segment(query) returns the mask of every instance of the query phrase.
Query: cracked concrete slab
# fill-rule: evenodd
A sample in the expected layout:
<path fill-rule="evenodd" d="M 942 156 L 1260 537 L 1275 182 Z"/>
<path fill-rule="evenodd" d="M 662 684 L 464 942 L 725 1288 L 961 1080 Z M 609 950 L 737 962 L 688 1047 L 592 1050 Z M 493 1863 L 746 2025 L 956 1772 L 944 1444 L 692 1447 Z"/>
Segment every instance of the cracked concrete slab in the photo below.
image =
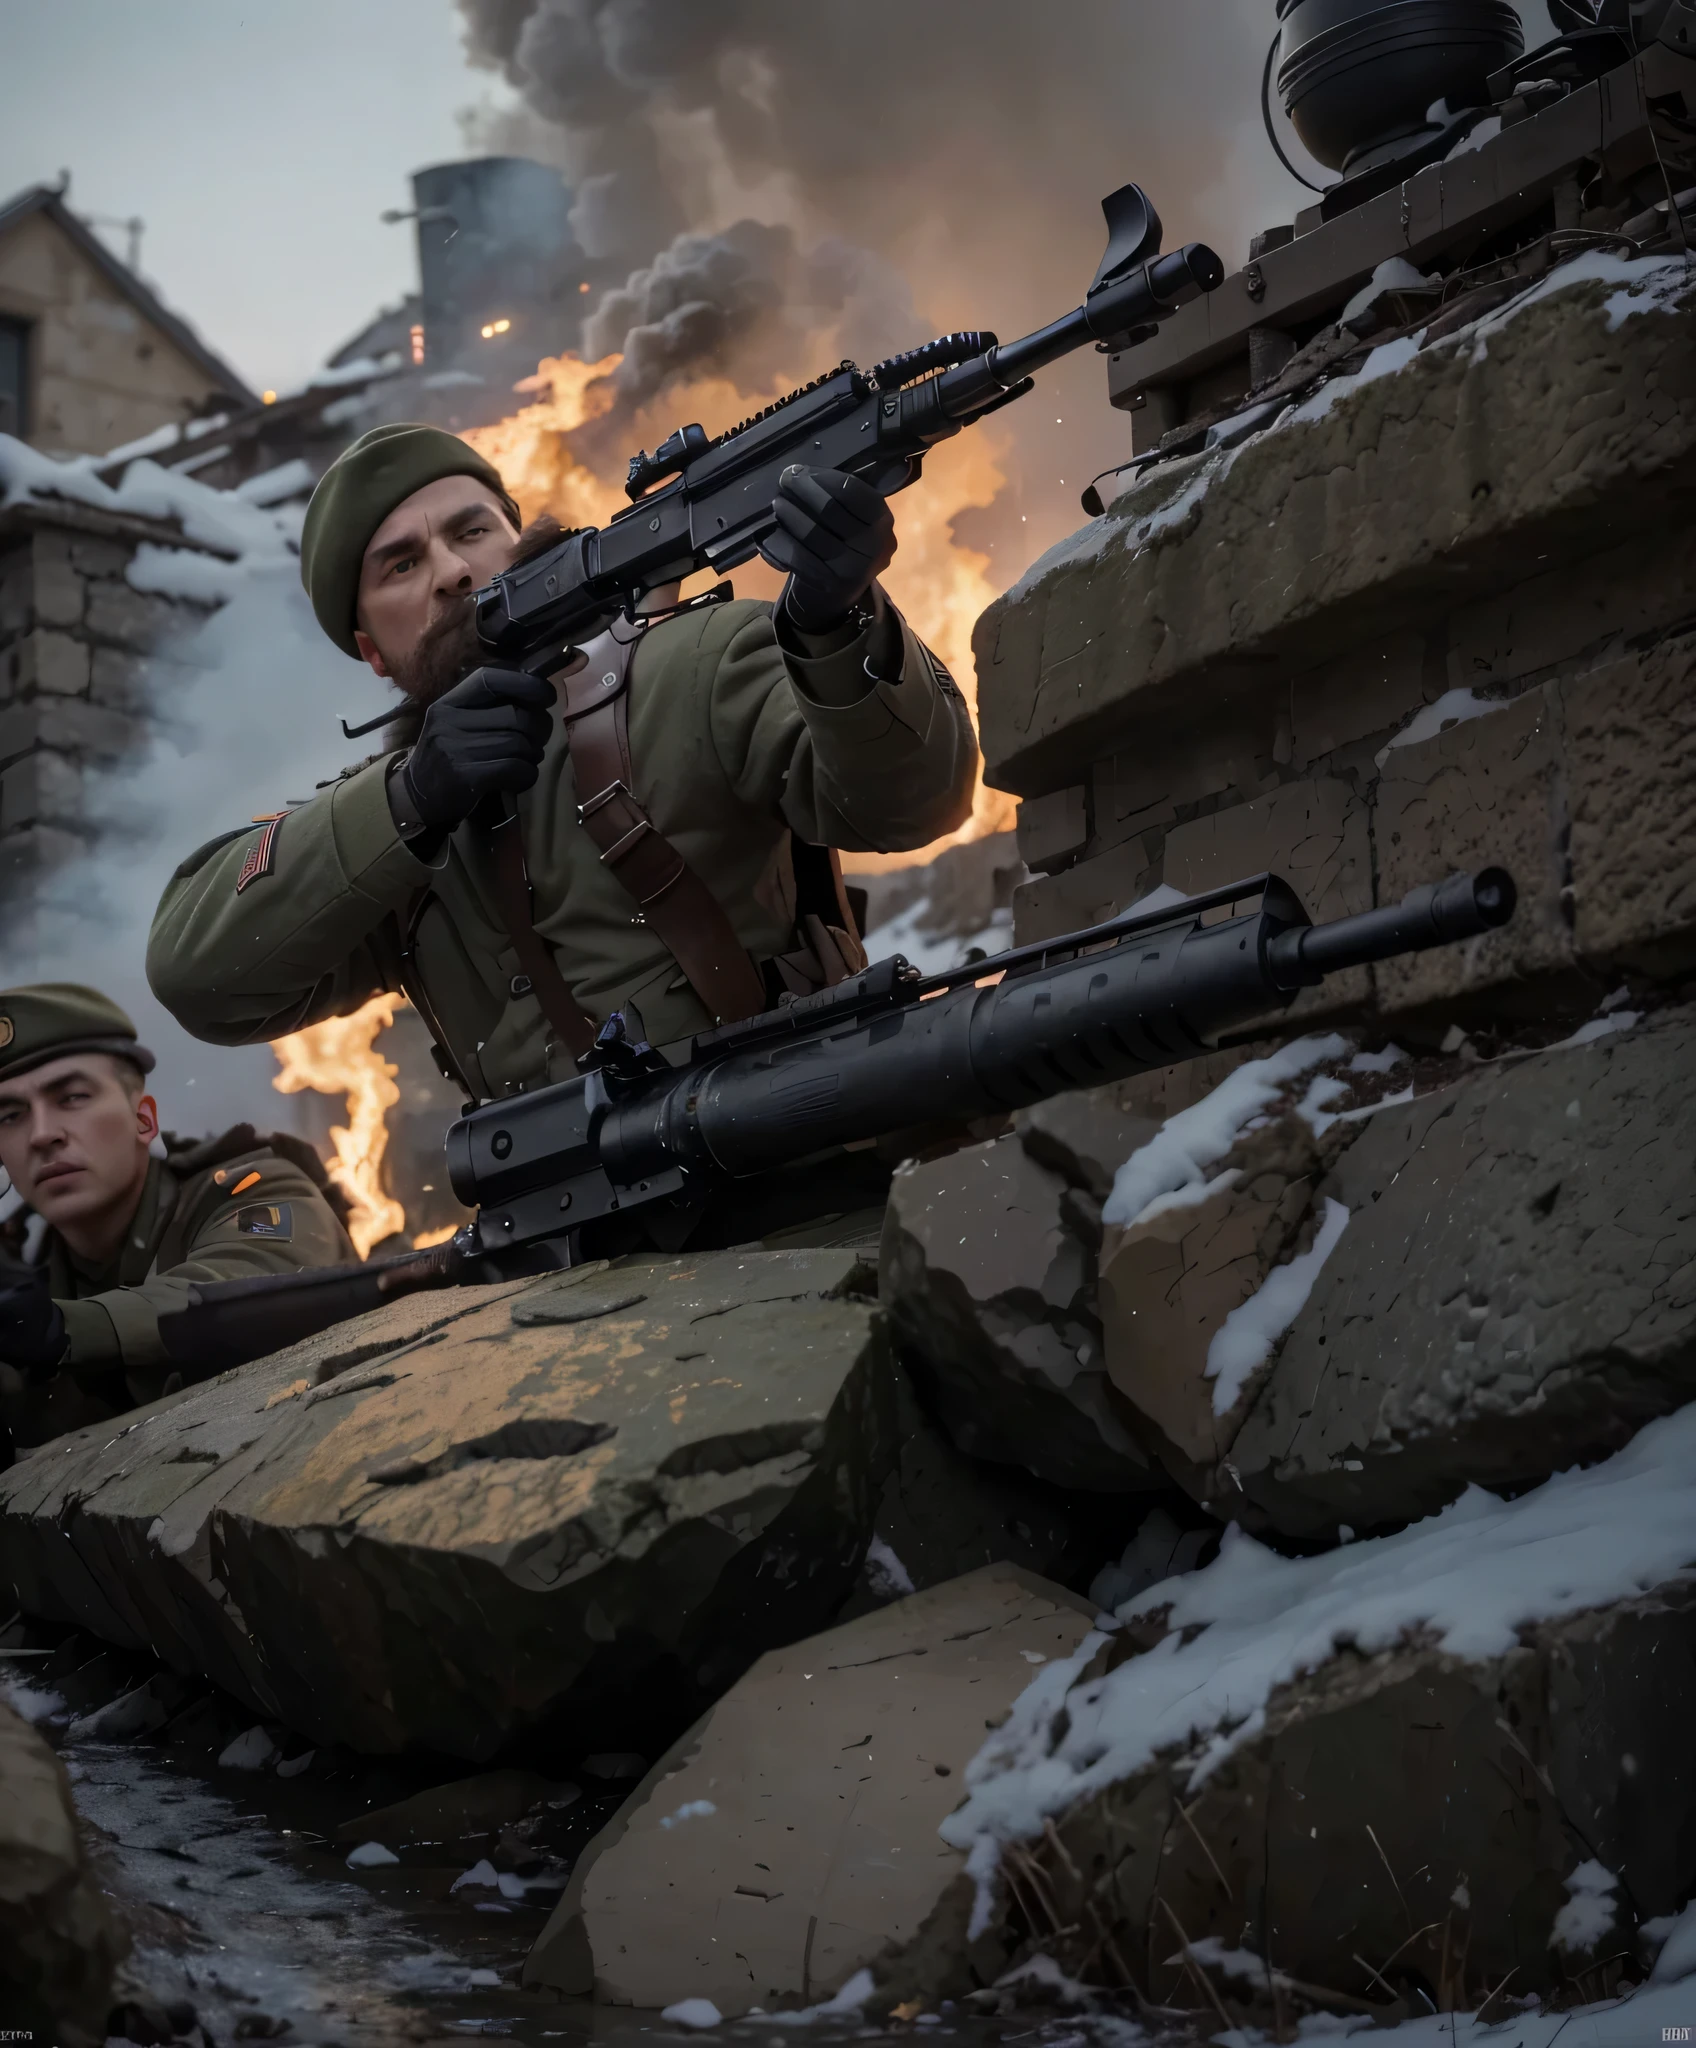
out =
<path fill-rule="evenodd" d="M 519 1737 L 562 1730 L 587 1743 L 666 1740 L 766 1647 L 817 1627 L 839 1609 L 856 1576 L 895 1451 L 889 1355 L 860 1254 L 849 1248 L 626 1260 L 535 1281 L 409 1298 L 102 1428 L 55 1440 L 0 1476 L 0 1570 L 29 1612 L 76 1623 L 119 1645 L 150 1645 L 174 1667 L 209 1677 L 271 1720 L 369 1752 L 426 1747 L 482 1761 Z"/>

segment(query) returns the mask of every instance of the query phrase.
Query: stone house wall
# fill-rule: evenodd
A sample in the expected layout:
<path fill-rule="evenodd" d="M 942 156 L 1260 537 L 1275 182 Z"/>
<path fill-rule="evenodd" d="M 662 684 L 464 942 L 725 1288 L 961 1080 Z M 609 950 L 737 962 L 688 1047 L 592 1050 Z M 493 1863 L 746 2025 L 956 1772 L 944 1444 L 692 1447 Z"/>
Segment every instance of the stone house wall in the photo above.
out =
<path fill-rule="evenodd" d="M 69 503 L 32 500 L 0 511 L 0 922 L 19 948 L 36 949 L 41 889 L 50 872 L 94 849 L 102 834 L 88 786 L 92 777 L 143 757 L 158 730 L 160 708 L 185 672 L 167 658 L 171 646 L 207 614 L 198 606 L 136 591 L 125 579 L 128 566 L 143 541 L 180 549 L 189 544 L 173 526 Z"/>

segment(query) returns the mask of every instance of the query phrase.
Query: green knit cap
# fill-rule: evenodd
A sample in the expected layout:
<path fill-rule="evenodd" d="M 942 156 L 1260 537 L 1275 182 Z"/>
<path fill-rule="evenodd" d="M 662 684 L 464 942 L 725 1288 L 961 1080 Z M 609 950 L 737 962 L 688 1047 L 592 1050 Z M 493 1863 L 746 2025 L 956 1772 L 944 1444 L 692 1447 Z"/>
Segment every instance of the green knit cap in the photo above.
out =
<path fill-rule="evenodd" d="M 341 455 L 318 482 L 307 509 L 301 539 L 301 578 L 321 627 L 336 645 L 356 659 L 355 615 L 363 557 L 374 534 L 391 512 L 414 492 L 444 477 L 467 474 L 488 486 L 517 526 L 522 521 L 495 468 L 460 438 L 432 425 L 397 423 L 372 428 Z"/>
<path fill-rule="evenodd" d="M 153 1053 L 138 1043 L 134 1022 L 119 1006 L 96 989 L 76 984 L 50 983 L 0 990 L 0 1082 L 60 1057 L 79 1052 L 102 1052 L 126 1060 L 145 1075 L 156 1065 Z"/>

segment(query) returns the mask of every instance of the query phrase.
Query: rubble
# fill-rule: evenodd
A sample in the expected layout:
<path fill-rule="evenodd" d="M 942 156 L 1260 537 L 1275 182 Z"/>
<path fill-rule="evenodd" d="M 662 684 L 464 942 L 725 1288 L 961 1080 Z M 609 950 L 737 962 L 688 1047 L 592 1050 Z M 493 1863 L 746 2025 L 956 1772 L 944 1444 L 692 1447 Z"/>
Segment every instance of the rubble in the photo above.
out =
<path fill-rule="evenodd" d="M 785 1649 L 768 1652 L 656 1766 L 582 1860 L 526 1967 L 525 1983 L 648 2009 L 707 1999 L 721 2016 L 824 2003 L 886 1948 L 916 1932 L 962 1871 L 963 1855 L 938 1839 L 935 1830 L 960 1798 L 963 1770 L 986 1729 L 998 1723 L 1037 1667 L 1070 1657 L 1090 1628 L 1091 1605 L 1014 1566 L 995 1564 Z"/>
<path fill-rule="evenodd" d="M 68 2048 L 104 2040 L 114 1970 L 128 1949 L 128 1938 L 113 1919 L 82 1844 L 66 1772 L 45 1740 L 15 1708 L 0 1696 L 0 2008 L 11 2025 L 39 2028 L 42 2039 L 62 2040 Z"/>
<path fill-rule="evenodd" d="M 1683 1906 L 1696 1850 L 1696 1785 L 1683 1732 L 1696 1671 L 1696 1514 L 1687 1482 L 1696 1408 L 1649 1426 L 1615 1458 L 1508 1502 L 1477 1492 L 1400 1535 L 1288 1560 L 1237 1534 L 1212 1566 L 1148 1590 L 1120 1607 L 1118 1632 L 1087 1636 L 1070 1659 L 1043 1668 L 966 1771 L 968 1799 L 940 1830 L 969 1863 L 918 1939 L 877 1965 L 877 2001 L 959 1996 L 1040 1954 L 1070 1977 L 1153 2001 L 1281 2023 L 1301 2008 L 1396 2018 L 1430 2009 L 1469 2010 L 1507 1986 L 1582 2003 L 1640 1977 L 1634 1930 Z"/>
<path fill-rule="evenodd" d="M 424 1747 L 482 1762 L 523 1734 L 604 1746 L 667 1741 L 767 1646 L 827 1624 L 853 1586 L 894 1454 L 891 1362 L 857 1252 L 845 1249 L 628 1260 L 507 1286 L 414 1296 L 141 1411 L 123 1425 L 64 1437 L 0 1476 L 0 1564 L 27 1612 L 76 1623 L 118 1646 L 150 1645 L 173 1667 L 210 1678 L 270 1722 L 371 1753 Z"/>

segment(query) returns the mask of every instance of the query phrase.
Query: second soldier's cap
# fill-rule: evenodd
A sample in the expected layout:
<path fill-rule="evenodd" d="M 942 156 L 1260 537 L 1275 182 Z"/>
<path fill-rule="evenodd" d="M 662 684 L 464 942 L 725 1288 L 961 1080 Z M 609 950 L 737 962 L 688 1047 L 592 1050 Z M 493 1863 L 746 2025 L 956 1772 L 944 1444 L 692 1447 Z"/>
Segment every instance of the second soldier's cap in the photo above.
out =
<path fill-rule="evenodd" d="M 134 1022 L 114 1001 L 89 986 L 67 983 L 45 983 L 0 990 L 0 1082 L 51 1061 L 78 1052 L 99 1052 L 123 1059 L 145 1076 L 156 1064 L 154 1054 L 138 1042 Z"/>

